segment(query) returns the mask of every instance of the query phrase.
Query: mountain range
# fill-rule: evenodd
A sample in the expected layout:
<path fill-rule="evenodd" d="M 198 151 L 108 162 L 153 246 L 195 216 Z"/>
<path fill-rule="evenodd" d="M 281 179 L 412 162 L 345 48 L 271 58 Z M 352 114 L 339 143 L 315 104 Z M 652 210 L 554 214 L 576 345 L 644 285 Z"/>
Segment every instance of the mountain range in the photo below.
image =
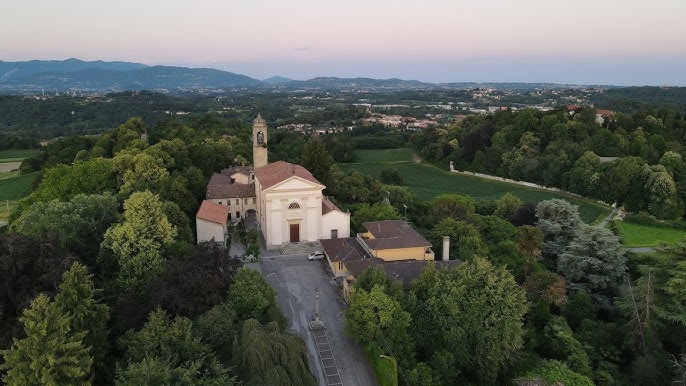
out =
<path fill-rule="evenodd" d="M 101 61 L 84 61 L 72 58 L 63 61 L 53 60 L 36 60 L 20 62 L 0 62 L 0 93 L 23 93 L 76 91 L 83 92 L 112 92 L 128 90 L 151 90 L 169 92 L 178 92 L 206 90 L 219 92 L 223 90 L 254 88 L 300 89 L 326 91 L 334 90 L 347 91 L 374 90 L 414 90 L 438 88 L 459 89 L 469 89 L 479 87 L 490 87 L 499 89 L 520 90 L 548 88 L 574 87 L 569 85 L 513 83 L 476 83 L 472 82 L 435 84 L 415 80 L 358 78 L 320 77 L 302 81 L 276 76 L 261 81 L 247 76 L 226 71 L 208 68 L 193 68 L 169 66 L 148 66 L 144 64 L 118 61 L 109 62 Z"/>

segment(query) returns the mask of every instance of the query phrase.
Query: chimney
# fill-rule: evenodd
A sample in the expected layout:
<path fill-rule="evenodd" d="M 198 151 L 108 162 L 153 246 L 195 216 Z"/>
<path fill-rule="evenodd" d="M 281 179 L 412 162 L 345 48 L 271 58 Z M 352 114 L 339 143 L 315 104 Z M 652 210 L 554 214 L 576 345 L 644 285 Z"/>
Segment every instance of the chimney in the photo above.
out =
<path fill-rule="evenodd" d="M 442 260 L 444 261 L 448 261 L 449 259 L 450 236 L 445 236 L 443 237 L 443 241 Z"/>

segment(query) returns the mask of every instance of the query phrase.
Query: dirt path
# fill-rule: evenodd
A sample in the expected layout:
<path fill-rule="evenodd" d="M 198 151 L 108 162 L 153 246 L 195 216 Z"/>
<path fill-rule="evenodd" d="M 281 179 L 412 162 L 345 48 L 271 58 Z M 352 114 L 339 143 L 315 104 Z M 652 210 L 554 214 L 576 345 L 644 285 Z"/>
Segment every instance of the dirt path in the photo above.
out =
<path fill-rule="evenodd" d="M 0 163 L 0 172 L 8 172 L 19 169 L 19 166 L 20 168 L 22 162 L 20 161 L 18 162 L 6 162 Z"/>
<path fill-rule="evenodd" d="M 418 155 L 414 152 L 412 154 L 412 158 L 415 163 L 422 163 L 423 159 Z"/>

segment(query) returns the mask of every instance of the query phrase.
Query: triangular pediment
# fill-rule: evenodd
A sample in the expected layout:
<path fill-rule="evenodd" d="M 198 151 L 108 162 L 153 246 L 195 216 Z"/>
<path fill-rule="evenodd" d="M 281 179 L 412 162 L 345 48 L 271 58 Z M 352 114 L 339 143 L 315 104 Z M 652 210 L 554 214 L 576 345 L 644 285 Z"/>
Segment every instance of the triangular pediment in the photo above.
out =
<path fill-rule="evenodd" d="M 309 190 L 313 190 L 320 191 L 325 188 L 323 185 L 317 184 L 299 177 L 297 176 L 293 176 L 271 187 L 263 190 L 269 192 L 288 191 Z"/>

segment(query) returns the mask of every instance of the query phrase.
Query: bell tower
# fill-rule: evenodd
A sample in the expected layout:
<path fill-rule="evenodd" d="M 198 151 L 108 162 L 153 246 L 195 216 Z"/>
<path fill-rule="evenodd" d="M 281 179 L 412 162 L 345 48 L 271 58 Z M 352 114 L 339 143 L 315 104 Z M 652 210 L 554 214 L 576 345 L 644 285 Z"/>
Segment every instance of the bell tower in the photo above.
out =
<path fill-rule="evenodd" d="M 253 123 L 253 136 L 252 140 L 253 144 L 253 167 L 257 168 L 268 164 L 268 153 L 267 144 L 268 138 L 266 121 L 259 114 Z"/>

